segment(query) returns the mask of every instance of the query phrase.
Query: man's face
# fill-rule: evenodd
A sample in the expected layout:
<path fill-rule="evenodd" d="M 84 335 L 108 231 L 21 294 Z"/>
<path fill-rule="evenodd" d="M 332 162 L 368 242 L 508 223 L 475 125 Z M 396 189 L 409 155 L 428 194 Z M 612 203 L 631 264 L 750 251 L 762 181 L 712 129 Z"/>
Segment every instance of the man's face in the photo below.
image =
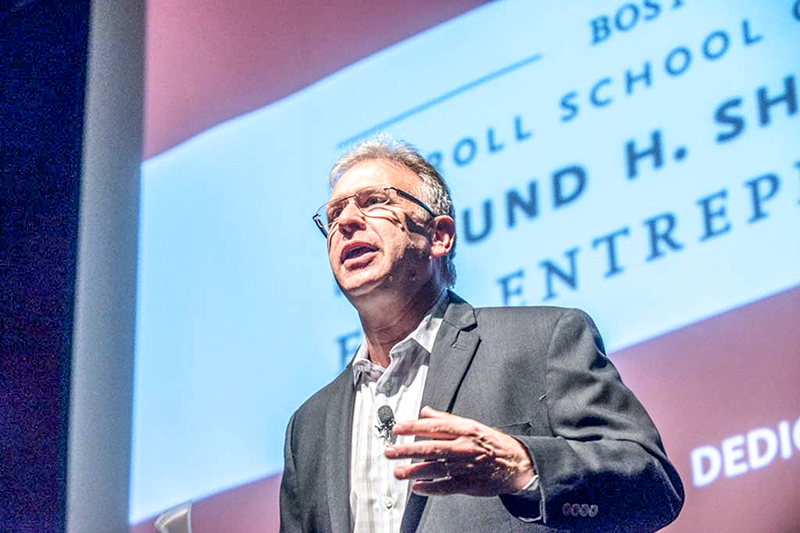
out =
<path fill-rule="evenodd" d="M 328 236 L 329 258 L 333 273 L 343 292 L 349 297 L 358 297 L 382 290 L 397 291 L 403 294 L 414 294 L 433 277 L 434 268 L 430 253 L 430 241 L 428 235 L 428 223 L 431 217 L 412 202 L 394 195 L 398 200 L 394 203 L 371 210 L 368 216 L 361 212 L 351 199 L 339 216 L 337 225 L 333 227 Z M 423 183 L 412 171 L 386 160 L 368 160 L 357 164 L 341 176 L 331 194 L 331 199 L 343 198 L 373 185 L 390 185 L 418 197 Z"/>

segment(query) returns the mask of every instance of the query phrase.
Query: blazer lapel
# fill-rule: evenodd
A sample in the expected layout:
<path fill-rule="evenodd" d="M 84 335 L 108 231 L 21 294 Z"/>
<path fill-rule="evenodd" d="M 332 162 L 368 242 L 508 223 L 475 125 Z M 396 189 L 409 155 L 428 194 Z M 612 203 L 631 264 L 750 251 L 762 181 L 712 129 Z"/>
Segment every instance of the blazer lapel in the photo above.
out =
<path fill-rule="evenodd" d="M 462 380 L 470 365 L 477 349 L 480 339 L 475 329 L 477 325 L 473 308 L 461 298 L 451 292 L 449 304 L 447 308 L 429 360 L 429 369 L 423 393 L 421 406 L 429 406 L 437 410 L 450 412 Z M 415 533 L 423 520 L 428 497 L 418 495 L 412 492 L 409 496 L 401 525 L 401 533 Z"/>
<path fill-rule="evenodd" d="M 441 411 L 450 411 L 458 389 L 477 349 L 480 338 L 475 330 L 476 324 L 474 309 L 454 293 L 450 293 L 450 301 L 430 357 L 428 374 L 422 398 L 422 406 L 427 405 Z"/>
<path fill-rule="evenodd" d="M 331 532 L 336 533 L 348 533 L 350 529 L 350 505 L 349 501 L 350 485 L 350 468 L 351 430 L 355 393 L 351 368 L 348 364 L 346 371 L 339 376 L 338 386 L 342 393 L 333 395 L 338 401 L 330 406 L 327 413 L 324 431 L 327 472 L 326 482 L 327 498 L 331 522 Z"/>

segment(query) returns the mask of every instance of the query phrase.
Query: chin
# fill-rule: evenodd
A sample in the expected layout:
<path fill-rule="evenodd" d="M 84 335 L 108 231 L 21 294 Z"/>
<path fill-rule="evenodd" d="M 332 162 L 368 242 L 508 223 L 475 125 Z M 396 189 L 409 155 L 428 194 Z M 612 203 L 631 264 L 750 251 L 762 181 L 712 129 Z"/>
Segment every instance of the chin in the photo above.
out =
<path fill-rule="evenodd" d="M 381 281 L 363 276 L 357 275 L 353 276 L 351 275 L 342 280 L 337 280 L 339 287 L 343 294 L 349 298 L 367 295 L 380 285 Z"/>

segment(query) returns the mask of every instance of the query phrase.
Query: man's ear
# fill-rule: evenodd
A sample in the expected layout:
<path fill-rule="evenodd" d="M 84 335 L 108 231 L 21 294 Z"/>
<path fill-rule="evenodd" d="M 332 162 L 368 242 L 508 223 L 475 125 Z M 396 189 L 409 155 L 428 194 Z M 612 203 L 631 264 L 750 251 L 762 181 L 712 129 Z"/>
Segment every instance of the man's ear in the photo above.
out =
<path fill-rule="evenodd" d="M 454 246 L 456 233 L 454 220 L 449 216 L 445 215 L 441 215 L 436 217 L 433 221 L 431 233 L 431 248 L 430 255 L 435 258 L 446 256 Z"/>

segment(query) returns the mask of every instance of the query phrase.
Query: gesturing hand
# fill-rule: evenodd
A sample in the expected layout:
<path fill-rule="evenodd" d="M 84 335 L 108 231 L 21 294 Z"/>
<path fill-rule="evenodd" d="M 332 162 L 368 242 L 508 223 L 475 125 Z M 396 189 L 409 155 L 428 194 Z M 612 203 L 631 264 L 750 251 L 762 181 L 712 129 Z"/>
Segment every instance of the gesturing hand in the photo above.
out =
<path fill-rule="evenodd" d="M 439 495 L 460 493 L 476 496 L 489 496 L 515 492 L 524 488 L 534 475 L 532 463 L 527 450 L 515 438 L 474 420 L 435 410 L 426 406 L 421 410 L 419 419 L 399 422 L 394 425 L 393 432 L 399 435 L 412 435 L 432 439 L 390 446 L 385 449 L 385 457 L 421 459 L 421 462 L 395 468 L 394 475 L 399 479 L 412 479 L 414 492 L 425 495 Z"/>

